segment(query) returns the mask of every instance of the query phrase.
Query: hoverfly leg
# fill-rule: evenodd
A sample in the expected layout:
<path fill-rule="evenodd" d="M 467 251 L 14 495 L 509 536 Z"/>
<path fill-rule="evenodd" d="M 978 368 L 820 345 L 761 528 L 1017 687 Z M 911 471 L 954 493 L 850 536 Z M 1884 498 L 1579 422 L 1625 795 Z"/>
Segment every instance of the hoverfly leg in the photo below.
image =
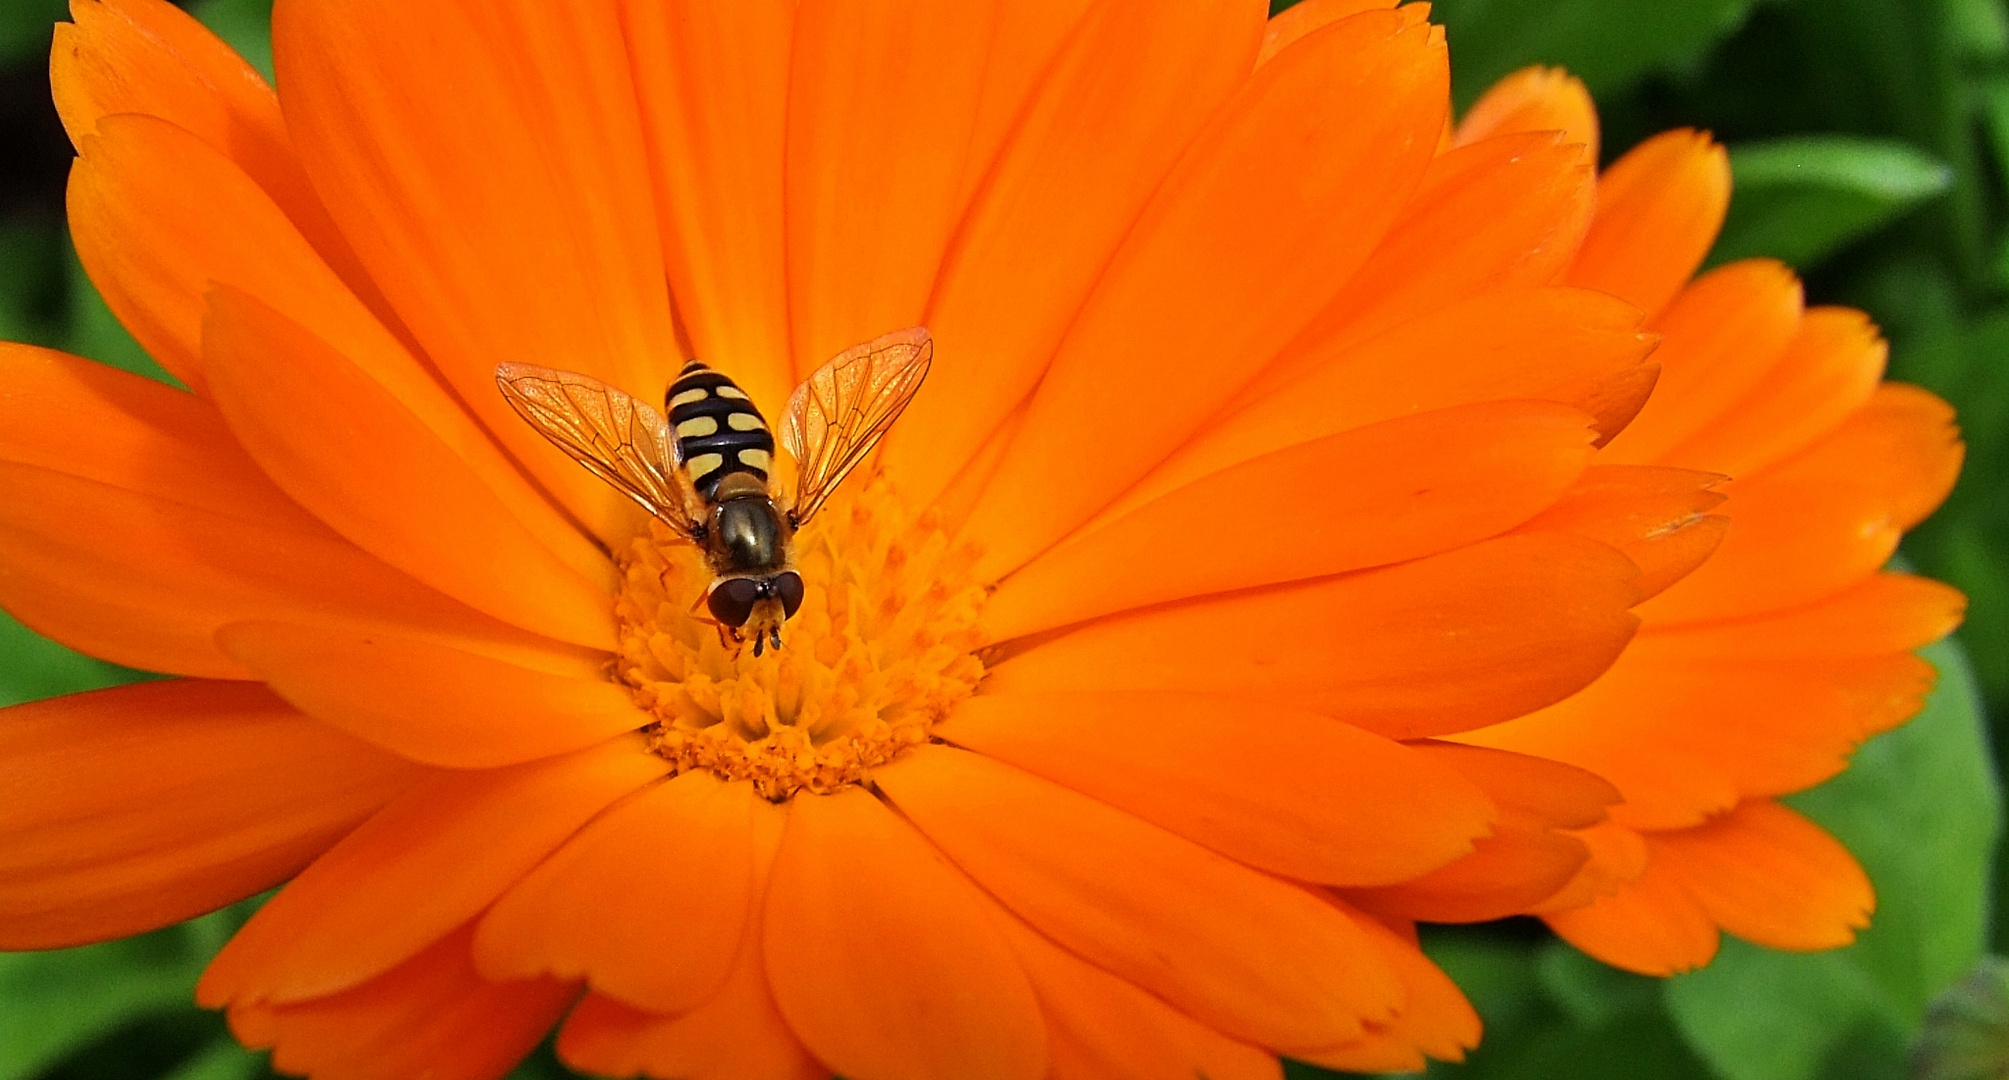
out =
<path fill-rule="evenodd" d="M 763 653 L 763 649 L 765 642 L 764 636 L 758 633 L 754 635 L 753 652 L 755 658 L 759 658 Z"/>
<path fill-rule="evenodd" d="M 782 642 L 780 632 L 780 628 L 778 626 L 771 628 L 770 635 L 773 649 L 779 651 L 782 647 Z"/>

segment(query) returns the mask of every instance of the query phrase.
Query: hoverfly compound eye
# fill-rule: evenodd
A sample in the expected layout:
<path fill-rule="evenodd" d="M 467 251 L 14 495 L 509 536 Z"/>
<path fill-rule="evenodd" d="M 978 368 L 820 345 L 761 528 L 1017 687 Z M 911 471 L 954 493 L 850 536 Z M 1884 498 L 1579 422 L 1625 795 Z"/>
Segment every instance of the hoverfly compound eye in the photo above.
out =
<path fill-rule="evenodd" d="M 754 605 L 760 600 L 765 589 L 762 582 L 755 578 L 736 577 L 720 580 L 707 596 L 707 604 L 712 614 L 719 622 L 735 628 L 744 626 L 751 617 Z"/>
<path fill-rule="evenodd" d="M 805 586 L 800 575 L 792 571 L 785 571 L 775 576 L 769 583 L 770 594 L 781 601 L 785 618 L 792 618 L 802 603 L 805 593 Z"/>

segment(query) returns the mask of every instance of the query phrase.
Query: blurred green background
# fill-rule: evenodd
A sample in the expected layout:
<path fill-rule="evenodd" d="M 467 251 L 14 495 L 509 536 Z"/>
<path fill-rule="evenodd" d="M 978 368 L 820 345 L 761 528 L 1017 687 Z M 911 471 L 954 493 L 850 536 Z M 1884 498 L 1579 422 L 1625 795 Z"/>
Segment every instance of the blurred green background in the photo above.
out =
<path fill-rule="evenodd" d="M 1810 301 L 1855 304 L 1874 315 L 1893 342 L 1893 376 L 1925 384 L 1958 404 L 1970 451 L 1966 473 L 1948 506 L 1907 543 L 1906 560 L 1965 589 L 1973 607 L 1959 641 L 1929 650 L 1944 678 L 1922 718 L 1869 744 L 1844 776 L 1794 801 L 1855 850 L 1879 887 L 1877 922 L 1851 949 L 1812 955 L 1776 954 L 1730 941 L 1709 969 L 1666 981 L 1613 972 L 1563 947 L 1532 921 L 1443 930 L 1425 945 L 1466 989 L 1487 1020 L 1486 1044 L 1466 1065 L 1433 1069 L 1433 1077 L 1778 1080 L 2009 1077 L 2009 968 L 1987 954 L 2009 948 L 2009 922 L 1993 917 L 2001 806 L 1988 717 L 2009 715 L 2009 268 L 2009 0 L 1442 0 L 1461 106 L 1499 76 L 1531 62 L 1562 64 L 1586 79 L 1601 105 L 1608 155 L 1670 126 L 1707 127 L 1730 146 L 1738 190 L 1714 261 L 1760 254 L 1783 258 L 1805 275 Z M 126 941 L 42 954 L 0 954 L 0 1080 L 238 1080 L 269 1075 L 264 1059 L 229 1042 L 220 1019 L 189 1004 L 195 974 L 256 900 L 194 922 Z M 67 243 L 60 197 L 71 153 L 49 102 L 45 54 L 65 0 L 0 0 L 0 338 L 55 346 L 153 375 L 158 372 L 110 316 L 83 276 Z M 0 617 L 0 705 L 145 677 L 67 651 Z M 194 0 L 187 6 L 269 73 L 268 0 Z M 518 1080 L 567 1076 L 545 1049 L 519 1070 Z M 1334 1075 L 1292 1065 L 1298 1080 Z"/>

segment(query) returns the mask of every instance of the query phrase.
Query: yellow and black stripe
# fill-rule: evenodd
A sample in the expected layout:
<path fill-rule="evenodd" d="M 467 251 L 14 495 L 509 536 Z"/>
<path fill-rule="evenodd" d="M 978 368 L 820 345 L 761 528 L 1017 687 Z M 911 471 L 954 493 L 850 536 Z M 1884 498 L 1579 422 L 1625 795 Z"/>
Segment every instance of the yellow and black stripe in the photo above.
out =
<path fill-rule="evenodd" d="M 688 361 L 666 394 L 665 409 L 686 471 L 696 491 L 707 500 L 715 500 L 719 482 L 733 472 L 750 472 L 766 483 L 775 443 L 766 421 L 745 393 L 730 378 L 695 359 Z"/>

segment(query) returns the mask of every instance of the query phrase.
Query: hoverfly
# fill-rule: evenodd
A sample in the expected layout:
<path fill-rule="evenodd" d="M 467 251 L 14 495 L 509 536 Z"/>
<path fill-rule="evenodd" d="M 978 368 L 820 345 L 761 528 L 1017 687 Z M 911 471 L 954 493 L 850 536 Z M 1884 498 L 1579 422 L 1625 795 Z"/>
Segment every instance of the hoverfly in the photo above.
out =
<path fill-rule="evenodd" d="M 741 644 L 750 636 L 758 657 L 765 645 L 781 648 L 780 627 L 801 605 L 805 587 L 794 562 L 793 535 L 810 521 L 848 474 L 865 459 L 915 396 L 932 363 L 932 340 L 924 328 L 897 331 L 845 351 L 818 369 L 792 393 L 779 438 L 798 470 L 792 493 L 779 500 L 768 485 L 775 440 L 762 413 L 730 377 L 696 360 L 688 361 L 665 395 L 664 413 L 586 375 L 528 365 L 500 364 L 495 375 L 504 398 L 538 433 L 702 550 L 714 578 L 702 599 L 724 635 Z"/>

